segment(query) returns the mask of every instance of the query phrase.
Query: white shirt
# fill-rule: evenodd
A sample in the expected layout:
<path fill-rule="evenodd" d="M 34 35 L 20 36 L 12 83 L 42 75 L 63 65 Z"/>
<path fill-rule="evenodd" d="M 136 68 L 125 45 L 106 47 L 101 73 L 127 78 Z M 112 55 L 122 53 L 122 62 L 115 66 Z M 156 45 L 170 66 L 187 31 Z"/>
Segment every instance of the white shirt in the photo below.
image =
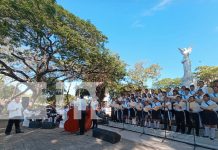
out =
<path fill-rule="evenodd" d="M 164 108 L 164 102 L 162 103 L 163 109 L 164 110 L 168 111 L 166 110 L 172 110 L 172 103 L 170 101 L 166 101 L 168 102 L 165 102 L 166 108 Z"/>
<path fill-rule="evenodd" d="M 208 94 L 208 87 L 206 86 L 202 86 L 204 87 L 199 87 L 198 90 L 200 90 L 200 89 L 206 94 Z"/>
<path fill-rule="evenodd" d="M 99 102 L 96 100 L 92 100 L 91 102 L 91 106 L 93 110 L 97 110 Z"/>
<path fill-rule="evenodd" d="M 197 113 L 201 111 L 200 106 L 197 102 L 193 101 L 195 102 L 190 102 L 189 105 L 189 109 L 192 109 L 192 111 L 189 110 L 189 112 Z"/>
<path fill-rule="evenodd" d="M 186 94 L 182 96 L 183 101 L 184 100 L 188 100 L 191 95 L 190 94 L 186 95 Z"/>
<path fill-rule="evenodd" d="M 192 96 L 196 94 L 196 91 L 194 90 L 192 91 L 190 91 L 190 95 L 192 95 Z"/>
<path fill-rule="evenodd" d="M 182 101 L 178 102 L 176 102 L 174 103 L 175 107 L 174 107 L 176 111 L 182 111 L 186 110 L 186 103 Z M 180 109 L 180 107 L 181 107 L 181 108 Z"/>
<path fill-rule="evenodd" d="M 152 104 L 152 108 L 155 108 L 157 106 L 161 106 L 161 103 L 159 102 L 154 103 L 154 101 Z"/>
<path fill-rule="evenodd" d="M 21 103 L 18 103 L 14 101 L 11 101 L 8 105 L 7 109 L 9 112 L 9 118 L 20 117 L 22 116 L 22 110 L 23 108 Z"/>
<path fill-rule="evenodd" d="M 78 99 L 76 103 L 77 106 L 79 111 L 85 111 L 86 109 L 87 103 L 86 105 L 86 100 L 84 99 Z"/>
<path fill-rule="evenodd" d="M 206 102 L 204 100 L 201 104 L 201 105 L 203 108 L 207 108 L 212 105 L 216 104 L 214 101 L 210 100 Z M 212 110 L 217 111 L 218 108 L 215 108 Z"/>

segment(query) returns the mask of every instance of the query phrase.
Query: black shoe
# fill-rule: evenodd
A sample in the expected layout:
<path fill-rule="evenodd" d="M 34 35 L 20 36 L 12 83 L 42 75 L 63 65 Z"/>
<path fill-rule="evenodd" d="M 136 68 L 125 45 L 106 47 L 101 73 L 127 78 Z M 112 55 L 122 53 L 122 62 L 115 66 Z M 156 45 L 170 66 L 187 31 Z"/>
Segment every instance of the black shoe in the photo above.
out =
<path fill-rule="evenodd" d="M 214 138 L 210 138 L 210 140 L 214 140 Z"/>
<path fill-rule="evenodd" d="M 204 136 L 206 135 L 202 136 L 202 137 L 207 138 L 209 138 L 209 136 Z"/>
<path fill-rule="evenodd" d="M 9 136 L 11 134 L 9 133 L 5 133 L 6 136 Z"/>
<path fill-rule="evenodd" d="M 23 133 L 25 133 L 23 131 L 20 131 L 16 132 L 16 134 Z"/>

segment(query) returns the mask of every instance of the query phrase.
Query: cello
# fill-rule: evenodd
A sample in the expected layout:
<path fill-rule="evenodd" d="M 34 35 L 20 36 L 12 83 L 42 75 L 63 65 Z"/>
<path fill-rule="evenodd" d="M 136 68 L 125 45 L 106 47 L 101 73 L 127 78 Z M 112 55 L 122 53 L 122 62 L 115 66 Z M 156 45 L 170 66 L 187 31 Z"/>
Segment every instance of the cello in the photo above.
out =
<path fill-rule="evenodd" d="M 65 131 L 73 133 L 79 131 L 79 120 L 74 118 L 75 117 L 77 112 L 78 112 L 75 107 L 74 107 L 70 109 L 67 114 L 68 118 L 65 123 L 64 126 Z M 87 107 L 86 110 L 85 126 L 85 131 L 87 131 L 91 128 L 92 124 L 91 113 L 91 108 L 89 107 Z"/>
<path fill-rule="evenodd" d="M 80 131 L 79 130 L 79 123 L 77 119 L 74 119 L 74 116 L 77 114 L 74 114 L 78 111 L 74 110 L 77 108 L 73 107 L 68 111 L 67 115 L 68 117 L 68 118 L 65 123 L 64 126 L 65 131 L 73 133 L 74 132 Z"/>
<path fill-rule="evenodd" d="M 85 131 L 87 131 L 91 128 L 92 124 L 92 118 L 91 120 L 92 114 L 91 116 L 92 109 L 90 107 L 86 107 L 86 112 L 85 125 Z"/>

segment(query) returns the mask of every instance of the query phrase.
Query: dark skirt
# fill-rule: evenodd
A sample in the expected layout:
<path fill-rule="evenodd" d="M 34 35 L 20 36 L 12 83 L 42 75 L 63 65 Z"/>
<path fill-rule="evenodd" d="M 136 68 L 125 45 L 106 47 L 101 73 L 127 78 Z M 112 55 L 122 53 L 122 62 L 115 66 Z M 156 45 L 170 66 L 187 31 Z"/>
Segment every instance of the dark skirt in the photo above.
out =
<path fill-rule="evenodd" d="M 203 113 L 203 121 L 205 125 L 217 125 L 217 119 L 218 121 L 217 114 L 217 113 L 213 111 L 204 110 Z"/>
<path fill-rule="evenodd" d="M 138 117 L 142 117 L 142 111 L 137 111 L 137 115 Z"/>
<path fill-rule="evenodd" d="M 152 119 L 158 120 L 161 119 L 161 110 L 156 110 L 158 111 L 152 110 Z"/>
<path fill-rule="evenodd" d="M 136 114 L 135 109 L 131 108 L 130 109 L 130 116 L 131 118 L 135 118 L 136 116 Z"/>
<path fill-rule="evenodd" d="M 123 111 L 123 116 L 128 116 L 128 109 L 126 107 Z"/>

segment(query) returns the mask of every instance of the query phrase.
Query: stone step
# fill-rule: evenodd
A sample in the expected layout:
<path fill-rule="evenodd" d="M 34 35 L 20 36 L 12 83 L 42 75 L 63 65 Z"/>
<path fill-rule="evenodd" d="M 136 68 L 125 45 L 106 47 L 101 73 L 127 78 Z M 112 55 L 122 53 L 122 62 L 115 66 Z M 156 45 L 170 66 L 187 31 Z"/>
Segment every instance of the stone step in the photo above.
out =
<path fill-rule="evenodd" d="M 166 131 L 165 133 L 165 130 L 156 129 L 136 126 L 137 125 L 126 124 L 109 121 L 108 126 L 110 127 L 119 128 L 119 129 L 131 131 L 147 135 L 149 135 L 163 138 L 166 136 L 167 139 L 178 141 L 190 144 L 194 144 L 194 138 L 195 140 L 195 144 L 196 144 L 203 147 L 214 149 L 218 149 L 218 139 L 212 140 L 211 140 L 208 138 L 199 137 L 192 135 L 183 134 L 172 131 Z M 173 127 L 173 131 L 175 128 L 176 127 Z M 201 129 L 201 133 L 202 135 L 202 131 Z"/>

